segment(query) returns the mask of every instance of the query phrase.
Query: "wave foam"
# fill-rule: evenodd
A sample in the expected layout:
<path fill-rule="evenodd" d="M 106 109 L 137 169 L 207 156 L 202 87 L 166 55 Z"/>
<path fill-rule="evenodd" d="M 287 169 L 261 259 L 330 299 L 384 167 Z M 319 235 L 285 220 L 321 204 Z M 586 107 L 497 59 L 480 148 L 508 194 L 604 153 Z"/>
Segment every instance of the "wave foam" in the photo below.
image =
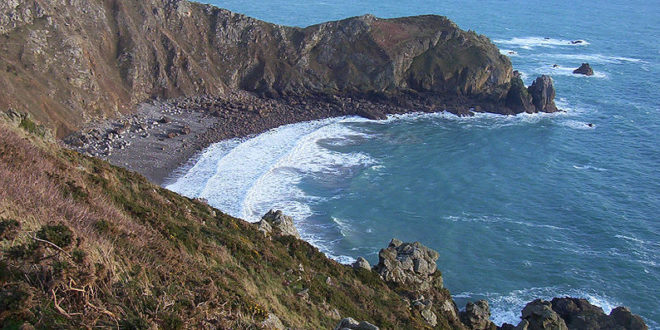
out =
<path fill-rule="evenodd" d="M 549 287 L 537 287 L 533 288 L 516 290 L 506 293 L 493 293 L 475 294 L 470 292 L 460 293 L 453 297 L 461 297 L 472 300 L 469 298 L 482 299 L 482 297 L 487 299 L 491 308 L 491 320 L 498 325 L 505 323 L 516 325 L 520 322 L 520 314 L 525 305 L 535 299 L 539 299 L 550 300 L 555 297 L 571 297 L 584 298 L 594 305 L 601 307 L 606 314 L 609 314 L 613 308 L 622 304 L 600 293 L 569 288 Z"/>
<path fill-rule="evenodd" d="M 501 45 L 508 45 L 525 49 L 532 49 L 536 47 L 545 47 L 554 48 L 558 46 L 585 46 L 589 45 L 589 42 L 582 40 L 574 40 L 577 41 L 581 41 L 578 43 L 573 43 L 573 40 L 568 40 L 551 38 L 535 37 L 515 37 L 510 39 L 497 39 L 493 40 L 496 44 Z"/>

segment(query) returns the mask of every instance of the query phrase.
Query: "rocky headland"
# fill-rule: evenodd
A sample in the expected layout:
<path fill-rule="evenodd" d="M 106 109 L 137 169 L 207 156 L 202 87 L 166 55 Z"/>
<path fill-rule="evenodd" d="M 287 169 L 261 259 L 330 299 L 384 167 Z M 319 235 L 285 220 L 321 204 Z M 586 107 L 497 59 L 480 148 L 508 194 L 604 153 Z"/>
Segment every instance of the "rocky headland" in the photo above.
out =
<path fill-rule="evenodd" d="M 0 240 L 2 261 L 0 321 L 15 327 L 158 327 L 245 328 L 326 327 L 336 324 L 336 329 L 419 328 L 494 329 L 646 329 L 643 320 L 623 307 L 606 314 L 583 299 L 567 298 L 531 302 L 522 312 L 519 325 L 493 325 L 487 301 L 471 302 L 461 311 L 445 287 L 436 264 L 439 254 L 417 242 L 408 244 L 395 239 L 379 253 L 379 262 L 373 267 L 362 257 L 352 268 L 330 260 L 300 239 L 291 218 L 278 211 L 271 211 L 256 225 L 220 213 L 199 200 L 189 200 L 149 183 L 140 175 L 56 146 L 50 132 L 74 149 L 136 171 L 159 184 L 196 152 L 216 141 L 258 133 L 283 124 L 344 115 L 381 119 L 392 113 L 447 111 L 459 115 L 487 112 L 506 115 L 558 111 L 551 77 L 539 77 L 528 88 L 489 38 L 459 28 L 447 18 L 433 15 L 385 20 L 368 15 L 302 28 L 279 26 L 211 6 L 180 0 L 10 0 L 0 2 L 0 109 L 10 109 L 0 125 L 0 181 L 5 189 L 0 192 Z"/>

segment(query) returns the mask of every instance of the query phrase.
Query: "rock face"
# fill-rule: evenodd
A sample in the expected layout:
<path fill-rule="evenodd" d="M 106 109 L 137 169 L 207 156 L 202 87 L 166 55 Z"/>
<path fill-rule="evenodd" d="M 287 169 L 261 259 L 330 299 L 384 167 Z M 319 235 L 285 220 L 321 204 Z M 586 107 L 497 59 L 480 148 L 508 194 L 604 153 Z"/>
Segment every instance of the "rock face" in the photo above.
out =
<path fill-rule="evenodd" d="M 470 329 L 480 330 L 489 329 L 496 329 L 496 326 L 490 319 L 491 314 L 488 302 L 484 300 L 480 300 L 474 303 L 472 302 L 467 303 L 465 311 L 460 312 L 460 318 L 463 323 Z"/>
<path fill-rule="evenodd" d="M 434 276 L 436 271 L 436 261 L 439 256 L 437 252 L 424 246 L 420 242 L 408 243 L 404 243 L 396 239 L 392 239 L 387 248 L 383 249 L 379 252 L 379 263 L 373 268 L 385 281 L 392 282 L 404 285 L 415 291 L 427 291 L 435 288 L 439 289 L 442 288 L 442 276 Z"/>
<path fill-rule="evenodd" d="M 294 224 L 293 219 L 289 216 L 284 215 L 280 210 L 275 211 L 271 210 L 263 216 L 261 221 L 258 224 L 258 229 L 268 235 L 272 233 L 274 228 L 277 230 L 277 234 L 286 235 L 290 235 L 300 239 L 300 236 Z"/>
<path fill-rule="evenodd" d="M 60 138 L 92 119 L 130 112 L 135 104 L 151 99 L 201 95 L 220 96 L 231 90 L 244 90 L 271 97 L 318 95 L 342 95 L 368 98 L 404 95 L 430 95 L 448 102 L 453 100 L 491 104 L 484 111 L 508 113 L 530 110 L 508 108 L 504 102 L 511 86 L 512 64 L 486 37 L 462 30 L 445 17 L 431 15 L 393 19 L 380 19 L 369 15 L 302 28 L 288 27 L 271 24 L 211 6 L 180 0 L 77 0 L 74 6 L 67 0 L 12 0 L 0 2 L 0 83 L 0 109 L 12 107 L 20 111 L 28 111 L 41 122 L 52 124 Z M 382 118 L 378 112 L 365 112 L 369 117 Z"/>
<path fill-rule="evenodd" d="M 573 74 L 580 74 L 590 76 L 594 75 L 594 71 L 593 70 L 590 66 L 589 63 L 582 63 L 582 65 L 578 68 L 573 71 Z"/>
<path fill-rule="evenodd" d="M 537 112 L 554 112 L 558 111 L 554 101 L 555 95 L 555 91 L 553 81 L 551 77 L 544 75 L 537 78 L 528 89 L 528 91 L 532 98 L 532 101 Z"/>
<path fill-rule="evenodd" d="M 522 321 L 515 329 L 560 329 L 649 329 L 641 318 L 633 314 L 626 307 L 616 307 L 609 315 L 605 314 L 601 308 L 593 305 L 584 299 L 565 297 L 567 298 L 555 298 L 550 302 L 538 299 L 526 305 L 522 312 Z"/>

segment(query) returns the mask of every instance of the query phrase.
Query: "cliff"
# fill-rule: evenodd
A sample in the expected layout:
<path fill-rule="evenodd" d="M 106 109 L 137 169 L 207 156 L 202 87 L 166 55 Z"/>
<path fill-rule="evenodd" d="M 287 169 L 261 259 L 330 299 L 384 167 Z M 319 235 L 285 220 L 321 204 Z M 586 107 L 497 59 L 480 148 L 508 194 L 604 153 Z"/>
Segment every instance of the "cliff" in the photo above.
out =
<path fill-rule="evenodd" d="M 136 104 L 155 98 L 206 95 L 219 97 L 233 90 L 243 90 L 269 97 L 328 95 L 347 95 L 365 98 L 385 98 L 420 95 L 439 99 L 444 104 L 480 105 L 482 111 L 510 114 L 522 112 L 552 111 L 548 108 L 520 105 L 529 102 L 512 100 L 524 86 L 513 84 L 512 64 L 486 37 L 462 30 L 444 16 L 425 16 L 391 19 L 379 19 L 369 15 L 302 28 L 287 27 L 271 24 L 211 6 L 179 0 L 10 0 L 0 2 L 0 85 L 0 109 L 10 108 L 30 113 L 37 119 L 56 129 L 56 136 L 62 137 L 89 121 L 131 112 Z"/>
<path fill-rule="evenodd" d="M 297 238 L 291 219 L 278 212 L 268 212 L 260 224 L 252 224 L 229 216 L 208 206 L 203 200 L 191 200 L 154 185 L 140 175 L 70 150 L 60 148 L 43 127 L 24 114 L 0 114 L 0 276 L 0 327 L 10 329 L 73 329 L 94 327 L 132 329 L 160 328 L 219 329 L 378 329 L 375 325 L 385 329 L 495 329 L 487 301 L 470 302 L 460 311 L 443 284 L 443 278 L 436 265 L 439 254 L 417 242 L 405 243 L 394 239 L 379 254 L 379 263 L 372 268 L 364 260 L 352 267 L 330 260 L 309 244 Z M 523 309 L 519 326 L 503 324 L 500 329 L 648 329 L 642 319 L 626 308 L 616 308 L 608 315 L 583 299 L 561 298 L 550 301 L 534 300 Z"/>

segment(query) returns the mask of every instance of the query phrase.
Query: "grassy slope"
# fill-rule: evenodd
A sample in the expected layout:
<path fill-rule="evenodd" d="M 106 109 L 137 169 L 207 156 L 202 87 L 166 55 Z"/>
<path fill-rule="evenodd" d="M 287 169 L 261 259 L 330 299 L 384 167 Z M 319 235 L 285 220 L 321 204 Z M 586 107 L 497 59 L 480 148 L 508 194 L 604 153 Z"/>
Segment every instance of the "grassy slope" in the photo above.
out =
<path fill-rule="evenodd" d="M 289 237 L 264 238 L 254 225 L 221 213 L 202 203 L 188 199 L 154 185 L 139 175 L 59 147 L 20 129 L 11 127 L 0 121 L 0 325 L 15 326 L 28 322 L 38 327 L 122 326 L 128 328 L 142 328 L 154 325 L 165 328 L 198 327 L 244 328 L 259 323 L 270 313 L 274 313 L 288 326 L 299 328 L 333 328 L 340 316 L 370 321 L 384 328 L 424 328 L 418 312 L 409 310 L 394 290 L 386 285 L 372 272 L 354 270 L 328 259 L 308 243 Z M 297 294 L 308 288 L 308 298 Z M 440 327 L 447 327 L 447 321 L 440 320 Z M 47 242 L 55 243 L 61 250 Z"/>

